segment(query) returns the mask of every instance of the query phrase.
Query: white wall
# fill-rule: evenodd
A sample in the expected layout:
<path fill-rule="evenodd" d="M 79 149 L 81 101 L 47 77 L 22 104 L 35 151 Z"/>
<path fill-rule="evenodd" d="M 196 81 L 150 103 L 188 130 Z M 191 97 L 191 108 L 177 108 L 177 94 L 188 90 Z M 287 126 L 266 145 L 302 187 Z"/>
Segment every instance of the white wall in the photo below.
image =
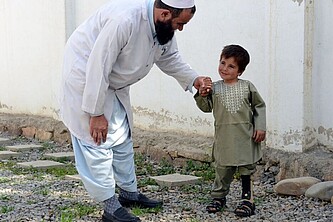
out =
<path fill-rule="evenodd" d="M 312 78 L 313 100 L 313 114 L 314 120 L 312 129 L 316 136 L 318 142 L 324 145 L 332 146 L 333 134 L 333 107 L 332 98 L 333 68 L 332 64 L 333 60 L 333 31 L 332 27 L 333 15 L 333 0 L 322 0 L 320 1 L 315 1 L 315 7 L 314 11 L 316 15 L 315 20 L 313 55 L 313 74 Z"/>
<path fill-rule="evenodd" d="M 63 47 L 65 41 L 64 28 L 64 6 L 62 1 L 36 0 L 31 1 L 13 0 L 0 0 L 0 87 L 0 112 L 36 114 L 41 114 L 52 115 L 57 108 L 56 97 L 56 90 L 58 86 L 60 78 L 61 67 Z"/>
<path fill-rule="evenodd" d="M 251 80 L 261 93 L 267 104 L 267 120 L 268 132 L 267 145 L 271 147 L 299 151 L 315 143 L 333 146 L 332 119 L 330 114 L 333 110 L 330 104 L 332 91 L 331 83 L 333 77 L 330 63 L 333 59 L 332 40 L 333 31 L 329 27 L 332 20 L 333 0 L 315 1 L 314 14 L 314 30 L 307 32 L 304 27 L 308 27 L 307 14 L 309 3 L 298 1 L 226 0 L 222 2 L 217 0 L 206 1 L 196 0 L 197 11 L 192 21 L 186 25 L 183 31 L 176 33 L 180 50 L 185 60 L 201 75 L 209 75 L 215 80 L 219 79 L 217 68 L 219 56 L 224 45 L 231 44 L 240 44 L 248 50 L 251 56 L 251 61 L 242 77 Z M 63 49 L 66 39 L 77 25 L 81 23 L 93 11 L 108 0 L 91 1 L 87 0 L 64 0 L 60 1 L 40 0 L 21 1 L 17 0 L 0 0 L 0 112 L 38 114 L 57 118 L 58 107 L 56 97 L 61 76 Z M 135 124 L 147 128 L 159 130 L 173 130 L 185 133 L 197 133 L 213 136 L 213 119 L 211 114 L 205 114 L 197 109 L 191 93 L 185 93 L 173 78 L 164 75 L 155 66 L 149 75 L 131 88 L 131 93 Z M 310 69 L 305 64 L 305 54 L 310 51 L 313 59 Z M 306 140 L 309 133 L 313 138 L 310 143 Z M 304 87 L 310 79 L 310 89 Z"/>
<path fill-rule="evenodd" d="M 268 80 L 267 70 L 268 64 L 265 53 L 267 42 L 266 40 L 268 27 L 265 10 L 265 4 L 262 5 L 260 1 L 254 1 L 259 4 L 253 4 L 253 2 L 238 0 L 240 1 L 224 1 L 223 4 L 218 4 L 217 1 L 196 1 L 197 11 L 193 19 L 187 24 L 182 32 L 177 32 L 177 38 L 180 51 L 185 59 L 199 74 L 211 76 L 215 81 L 220 78 L 217 71 L 220 53 L 223 47 L 228 44 L 239 44 L 245 47 L 249 52 L 251 56 L 251 62 L 244 74 L 243 77 L 258 83 L 258 89 L 264 91 L 262 96 L 266 97 L 265 86 Z M 196 106 L 192 94 L 188 93 L 184 93 L 175 80 L 162 74 L 156 67 L 149 76 L 131 88 L 133 97 L 132 102 L 136 116 L 141 117 L 136 119 L 137 123 L 150 128 L 180 130 L 190 133 L 195 132 L 205 135 L 212 135 L 214 130 L 213 125 L 213 119 L 211 114 L 203 114 Z M 256 27 L 256 32 L 253 32 L 253 27 Z"/>
<path fill-rule="evenodd" d="M 106 3 L 109 0 L 93 0 L 95 1 L 87 0 L 64 0 L 66 9 L 66 13 L 65 15 L 68 28 L 68 35 L 72 34 L 71 33 L 75 28 L 77 26 L 85 20 L 88 16 L 102 5 Z"/>
<path fill-rule="evenodd" d="M 266 61 L 269 65 L 267 74 L 269 79 L 268 84 L 265 83 L 267 92 L 267 125 L 268 129 L 267 146 L 297 151 L 302 148 L 303 124 L 303 69 L 304 45 L 304 4 L 299 5 L 291 1 L 271 1 L 269 10 L 270 14 L 268 19 L 269 31 L 266 57 L 268 57 Z"/>
<path fill-rule="evenodd" d="M 233 43 L 242 45 L 250 52 L 251 61 L 242 77 L 251 80 L 262 94 L 267 103 L 268 133 L 267 146 L 297 150 L 301 149 L 302 142 L 301 137 L 303 125 L 302 117 L 303 85 L 304 4 L 300 5 L 292 1 L 240 1 L 230 0 L 217 5 L 216 1 L 196 1 L 198 10 L 194 17 L 181 33 L 177 33 L 178 44 L 181 52 L 186 59 L 199 74 L 212 76 L 214 80 L 219 80 L 217 69 L 219 56 L 223 46 Z M 182 92 L 182 90 L 173 79 L 166 77 L 155 68 L 150 75 L 144 80 L 132 87 L 133 103 L 137 123 L 150 128 L 188 131 L 189 127 L 193 131 L 205 135 L 213 135 L 213 122 L 211 114 L 203 114 L 196 107 L 191 94 Z M 287 108 L 291 110 L 286 116 L 286 112 L 280 112 Z"/>

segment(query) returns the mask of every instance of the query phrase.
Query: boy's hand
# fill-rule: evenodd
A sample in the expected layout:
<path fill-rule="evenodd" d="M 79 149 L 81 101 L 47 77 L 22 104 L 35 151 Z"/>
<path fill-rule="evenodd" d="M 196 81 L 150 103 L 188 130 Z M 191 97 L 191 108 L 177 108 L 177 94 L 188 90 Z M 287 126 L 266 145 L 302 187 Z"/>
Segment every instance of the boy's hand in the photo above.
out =
<path fill-rule="evenodd" d="M 212 81 L 210 77 L 206 77 L 200 76 L 198 77 L 197 77 L 194 83 L 194 87 L 198 90 L 200 95 L 204 97 L 208 95 L 211 92 L 212 88 Z"/>
<path fill-rule="evenodd" d="M 261 130 L 255 130 L 253 134 L 253 137 L 254 141 L 258 143 L 263 141 L 265 138 L 266 132 Z"/>

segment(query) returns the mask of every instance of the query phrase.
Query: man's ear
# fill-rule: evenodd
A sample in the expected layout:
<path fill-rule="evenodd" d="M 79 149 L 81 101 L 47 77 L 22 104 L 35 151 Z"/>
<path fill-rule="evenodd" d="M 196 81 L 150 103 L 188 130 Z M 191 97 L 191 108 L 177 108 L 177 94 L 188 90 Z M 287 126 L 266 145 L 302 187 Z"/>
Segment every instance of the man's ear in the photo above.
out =
<path fill-rule="evenodd" d="M 161 19 L 162 21 L 166 21 L 172 18 L 172 15 L 170 11 L 165 9 L 165 11 L 164 9 L 161 13 Z"/>

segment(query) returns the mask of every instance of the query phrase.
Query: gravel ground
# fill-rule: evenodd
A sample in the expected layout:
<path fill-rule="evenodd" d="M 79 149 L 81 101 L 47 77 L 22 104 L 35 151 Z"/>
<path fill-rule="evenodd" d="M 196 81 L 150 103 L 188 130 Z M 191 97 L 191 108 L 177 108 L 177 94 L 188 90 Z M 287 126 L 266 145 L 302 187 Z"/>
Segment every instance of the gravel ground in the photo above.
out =
<path fill-rule="evenodd" d="M 181 221 L 185 222 L 218 221 L 271 221 L 328 222 L 333 221 L 333 207 L 331 203 L 307 198 L 303 196 L 299 197 L 282 196 L 276 195 L 273 191 L 274 179 L 267 179 L 267 175 L 263 179 L 255 182 L 254 190 L 256 205 L 256 214 L 248 218 L 237 218 L 233 212 L 238 203 L 240 195 L 240 182 L 235 180 L 232 184 L 230 193 L 227 198 L 227 206 L 224 211 L 216 214 L 209 214 L 205 212 L 205 207 L 210 200 L 209 191 L 212 183 L 204 182 L 197 185 L 188 185 L 183 187 L 169 188 L 162 188 L 155 185 L 148 185 L 140 187 L 140 191 L 151 197 L 164 200 L 163 209 L 157 213 L 147 212 L 140 215 L 141 221 L 164 222 L 175 222 Z M 89 222 L 100 221 L 103 205 L 92 200 L 86 192 L 81 182 L 67 180 L 42 172 L 27 173 L 19 169 L 9 161 L 1 161 L 0 166 L 0 221 L 84 221 Z M 41 151 L 34 150 L 24 153 L 21 157 L 17 158 L 15 162 L 33 161 L 41 158 L 45 150 Z M 54 144 L 48 147 L 47 152 L 71 151 L 70 146 L 59 146 Z M 18 138 L 15 143 L 28 143 L 37 141 Z M 144 175 L 137 177 L 139 181 L 149 178 Z M 9 136 L 2 133 L 0 137 Z M 87 208 L 90 213 L 86 214 Z"/>

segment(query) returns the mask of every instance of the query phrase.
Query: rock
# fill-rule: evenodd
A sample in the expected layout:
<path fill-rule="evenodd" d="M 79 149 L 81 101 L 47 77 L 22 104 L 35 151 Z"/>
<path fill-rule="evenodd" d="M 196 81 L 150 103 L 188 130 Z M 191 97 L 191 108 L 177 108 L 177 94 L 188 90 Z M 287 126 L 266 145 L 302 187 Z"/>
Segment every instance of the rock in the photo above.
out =
<path fill-rule="evenodd" d="M 279 172 L 276 176 L 275 179 L 277 182 L 289 178 L 307 177 L 309 176 L 317 178 L 322 179 L 322 181 L 331 181 L 333 177 L 333 152 L 324 147 L 320 146 L 314 146 L 313 148 L 309 149 L 304 152 L 300 153 L 296 152 L 287 152 L 283 150 L 277 149 L 267 148 L 263 148 L 263 162 L 266 162 L 265 170 L 268 170 L 272 166 L 277 166 L 280 168 Z"/>
<path fill-rule="evenodd" d="M 322 181 L 333 181 L 333 173 L 331 173 L 333 172 L 329 173 L 323 176 Z"/>
<path fill-rule="evenodd" d="M 277 183 L 274 187 L 274 191 L 279 194 L 297 196 L 299 196 L 304 194 L 308 188 L 315 184 L 319 183 L 320 181 L 319 179 L 312 177 L 300 177 L 298 178 L 284 179 Z"/>
<path fill-rule="evenodd" d="M 44 130 L 37 129 L 35 137 L 37 137 L 35 138 L 41 141 L 51 141 L 53 138 L 53 132 L 44 131 Z"/>
<path fill-rule="evenodd" d="M 313 198 L 317 198 L 325 201 L 329 201 L 332 199 L 333 193 L 333 181 L 325 181 L 327 182 L 323 182 L 315 184 L 312 186 L 307 190 L 306 189 L 305 196 L 308 197 Z"/>
<path fill-rule="evenodd" d="M 37 130 L 36 127 L 23 127 L 22 130 L 22 135 L 28 138 L 34 138 Z"/>

